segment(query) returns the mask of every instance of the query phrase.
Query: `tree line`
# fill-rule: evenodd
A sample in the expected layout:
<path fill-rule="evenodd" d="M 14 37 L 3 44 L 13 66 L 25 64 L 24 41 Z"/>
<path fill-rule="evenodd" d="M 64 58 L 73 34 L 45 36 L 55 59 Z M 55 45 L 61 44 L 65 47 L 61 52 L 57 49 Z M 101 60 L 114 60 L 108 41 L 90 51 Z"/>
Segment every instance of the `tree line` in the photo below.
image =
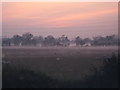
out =
<path fill-rule="evenodd" d="M 116 45 L 120 45 L 120 38 L 118 38 L 118 35 L 111 35 L 103 37 L 104 36 L 98 36 L 91 38 L 93 39 L 87 38 L 82 38 L 79 36 L 76 37 L 72 40 L 70 40 L 67 36 L 63 35 L 57 38 L 53 37 L 55 36 L 49 35 L 45 37 L 41 36 L 34 36 L 33 34 L 29 33 L 25 33 L 20 36 L 21 35 L 15 35 L 11 38 L 2 38 L 2 46 L 62 46 L 66 47 L 72 45 L 72 44 L 76 46 L 105 46 Z"/>

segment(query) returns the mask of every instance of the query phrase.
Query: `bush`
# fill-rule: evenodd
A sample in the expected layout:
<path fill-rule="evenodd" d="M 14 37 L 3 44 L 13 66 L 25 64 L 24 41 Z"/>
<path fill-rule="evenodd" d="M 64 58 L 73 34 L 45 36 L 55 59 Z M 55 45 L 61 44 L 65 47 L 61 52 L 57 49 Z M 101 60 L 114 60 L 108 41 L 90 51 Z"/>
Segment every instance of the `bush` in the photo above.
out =
<path fill-rule="evenodd" d="M 94 75 L 88 78 L 86 82 L 85 80 L 85 86 L 95 88 L 118 88 L 118 70 L 119 72 L 118 67 L 118 59 L 116 55 L 114 54 L 109 58 L 104 58 L 104 60 L 103 65 L 104 63 L 103 68 L 102 66 L 100 70 L 98 70 L 94 67 L 93 66 Z"/>
<path fill-rule="evenodd" d="M 3 88 L 45 88 L 50 87 L 48 88 L 52 87 L 56 87 L 56 83 L 57 81 L 52 79 L 44 74 L 42 73 L 35 73 L 34 71 L 23 68 L 22 69 L 18 69 L 12 66 L 8 65 L 3 65 L 3 74 L 2 72 L 3 76 L 3 80 L 2 82 Z"/>

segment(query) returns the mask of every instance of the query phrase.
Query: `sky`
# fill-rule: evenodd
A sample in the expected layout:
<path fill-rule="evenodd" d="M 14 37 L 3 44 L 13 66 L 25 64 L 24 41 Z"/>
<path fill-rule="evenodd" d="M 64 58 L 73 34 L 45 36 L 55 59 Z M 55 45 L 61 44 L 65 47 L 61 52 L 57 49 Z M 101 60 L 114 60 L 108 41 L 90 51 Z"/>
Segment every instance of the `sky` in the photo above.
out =
<path fill-rule="evenodd" d="M 119 2 L 119 0 L 0 0 L 3 2 Z"/>
<path fill-rule="evenodd" d="M 118 34 L 118 3 L 116 2 L 2 2 L 2 31 L 3 36 L 10 37 L 14 35 L 15 34 L 21 35 L 24 33 L 29 32 L 33 34 L 34 35 L 41 35 L 43 36 L 52 35 L 56 37 L 58 37 L 62 35 L 65 35 L 69 37 L 69 38 L 73 38 L 77 36 L 83 37 L 92 37 L 100 35 L 105 36 L 107 35 Z"/>

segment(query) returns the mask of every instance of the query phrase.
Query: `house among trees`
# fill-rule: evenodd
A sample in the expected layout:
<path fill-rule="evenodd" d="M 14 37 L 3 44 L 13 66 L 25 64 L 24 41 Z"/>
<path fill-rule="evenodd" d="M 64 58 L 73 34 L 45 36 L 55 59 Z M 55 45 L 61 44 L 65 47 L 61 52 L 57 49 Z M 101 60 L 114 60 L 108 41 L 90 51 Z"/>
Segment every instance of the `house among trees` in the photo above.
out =
<path fill-rule="evenodd" d="M 60 44 L 65 47 L 69 46 L 71 44 L 68 42 L 61 42 Z"/>
<path fill-rule="evenodd" d="M 86 43 L 81 46 L 83 46 L 87 47 L 88 46 L 92 46 L 91 43 Z"/>
<path fill-rule="evenodd" d="M 75 47 L 76 45 L 76 43 L 72 42 L 71 42 L 69 46 L 71 47 Z"/>

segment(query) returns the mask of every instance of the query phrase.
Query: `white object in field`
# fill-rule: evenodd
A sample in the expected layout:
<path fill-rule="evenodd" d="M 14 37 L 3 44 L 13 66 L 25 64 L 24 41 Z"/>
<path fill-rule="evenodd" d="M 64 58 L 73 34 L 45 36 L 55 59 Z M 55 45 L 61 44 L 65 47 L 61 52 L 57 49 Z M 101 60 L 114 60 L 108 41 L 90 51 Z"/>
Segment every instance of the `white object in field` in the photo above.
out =
<path fill-rule="evenodd" d="M 56 58 L 57 61 L 61 60 L 59 59 L 61 58 Z"/>
<path fill-rule="evenodd" d="M 91 46 L 91 43 L 86 43 L 82 46 Z"/>

